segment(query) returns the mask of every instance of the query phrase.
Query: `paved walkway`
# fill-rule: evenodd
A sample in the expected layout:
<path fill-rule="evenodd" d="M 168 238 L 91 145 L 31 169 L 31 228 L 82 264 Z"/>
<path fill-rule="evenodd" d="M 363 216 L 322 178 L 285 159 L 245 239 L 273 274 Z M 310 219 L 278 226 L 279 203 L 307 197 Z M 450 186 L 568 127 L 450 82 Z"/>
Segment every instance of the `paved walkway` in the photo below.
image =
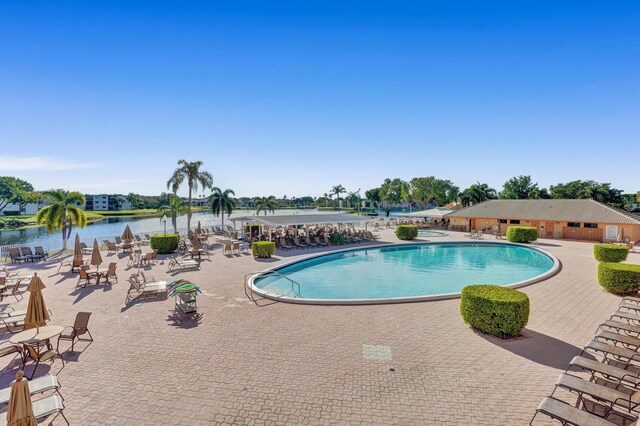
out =
<path fill-rule="evenodd" d="M 165 261 L 145 271 L 159 279 L 187 278 L 203 286 L 205 293 L 199 297 L 199 317 L 190 320 L 174 314 L 173 300 L 153 301 L 124 306 L 128 275 L 133 272 L 122 255 L 104 255 L 105 262 L 117 261 L 120 281 L 112 287 L 96 286 L 76 290 L 76 274 L 56 273 L 58 264 L 53 261 L 13 269 L 38 270 L 46 285 L 44 296 L 53 313 L 52 324 L 71 325 L 77 311 L 93 311 L 89 326 L 96 342 L 77 344 L 75 354 L 64 341 L 61 345 L 66 362 L 62 371 L 60 361 L 39 367 L 40 374 L 50 370 L 59 374 L 68 417 L 73 425 L 220 424 L 497 424 L 527 424 L 541 398 L 550 393 L 559 373 L 593 335 L 596 328 L 616 307 L 620 298 L 601 291 L 596 281 L 596 263 L 589 243 L 548 240 L 541 245 L 559 258 L 564 266 L 556 277 L 523 289 L 531 298 L 531 315 L 525 338 L 504 342 L 475 333 L 461 321 L 457 300 L 375 306 L 308 306 L 261 301 L 257 306 L 243 294 L 244 273 L 259 270 L 274 263 L 256 261 L 249 255 L 226 257 L 216 250 L 210 261 L 203 261 L 201 271 L 167 274 Z M 19 362 L 7 357 L 0 359 L 0 385 L 5 386 L 15 377 Z M 271 262 L 283 262 L 312 252 L 304 251 L 285 257 L 279 254 Z M 391 232 L 384 230 L 383 240 L 396 241 Z M 640 254 L 630 254 L 630 261 L 640 264 Z M 461 234 L 453 233 L 446 240 L 462 239 Z M 15 306 L 26 307 L 26 299 Z"/>

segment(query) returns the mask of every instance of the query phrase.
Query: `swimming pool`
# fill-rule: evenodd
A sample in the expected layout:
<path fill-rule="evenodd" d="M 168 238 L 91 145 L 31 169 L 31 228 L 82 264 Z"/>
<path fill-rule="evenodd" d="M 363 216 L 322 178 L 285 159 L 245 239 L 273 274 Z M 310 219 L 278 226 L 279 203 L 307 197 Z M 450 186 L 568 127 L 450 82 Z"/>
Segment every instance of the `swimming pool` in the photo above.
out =
<path fill-rule="evenodd" d="M 472 284 L 492 284 L 517 287 L 541 280 L 555 273 L 559 267 L 559 262 L 555 257 L 541 250 L 515 244 L 492 242 L 457 242 L 453 243 L 426 243 L 371 247 L 343 251 L 309 258 L 283 265 L 252 277 L 249 283 L 252 291 L 272 299 L 303 303 L 347 304 L 360 303 L 385 303 L 449 298 L 458 297 L 463 287 Z"/>
<path fill-rule="evenodd" d="M 418 232 L 418 237 L 439 237 L 446 236 L 449 235 L 445 232 L 432 230 L 424 229 L 419 229 Z"/>

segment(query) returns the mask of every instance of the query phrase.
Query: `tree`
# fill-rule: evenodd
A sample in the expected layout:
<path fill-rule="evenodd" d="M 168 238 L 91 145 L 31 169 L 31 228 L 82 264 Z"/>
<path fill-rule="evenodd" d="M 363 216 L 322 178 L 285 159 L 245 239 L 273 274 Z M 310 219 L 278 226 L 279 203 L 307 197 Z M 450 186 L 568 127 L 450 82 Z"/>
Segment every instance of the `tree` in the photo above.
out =
<path fill-rule="evenodd" d="M 200 187 L 204 190 L 213 186 L 213 176 L 208 172 L 199 170 L 204 165 L 202 161 L 189 162 L 183 159 L 178 160 L 179 167 L 175 169 L 171 177 L 167 182 L 167 189 L 171 188 L 175 195 L 186 179 L 188 190 L 187 221 L 187 234 L 190 230 L 192 211 L 192 199 L 193 191 L 197 192 Z"/>
<path fill-rule="evenodd" d="M 402 200 L 402 192 L 406 182 L 398 178 L 391 180 L 388 177 L 380 187 L 379 194 L 383 207 L 387 217 L 389 217 L 392 206 L 401 202 Z"/>
<path fill-rule="evenodd" d="M 438 206 L 446 205 L 448 203 L 456 200 L 458 196 L 459 188 L 456 186 L 449 180 L 438 179 L 432 176 L 428 177 L 413 178 L 410 182 L 414 199 L 418 201 L 422 207 L 431 202 Z"/>
<path fill-rule="evenodd" d="M 141 207 L 141 206 L 144 207 L 144 203 L 140 195 L 130 192 L 125 198 L 127 199 L 126 200 L 130 202 L 132 206 L 132 209 L 137 209 Z"/>
<path fill-rule="evenodd" d="M 253 200 L 255 201 L 256 215 L 263 211 L 266 217 L 268 212 L 276 213 L 275 211 L 279 206 L 274 196 L 267 197 L 257 197 Z"/>
<path fill-rule="evenodd" d="M 73 225 L 83 228 L 87 225 L 87 218 L 86 213 L 78 206 L 84 206 L 86 202 L 85 196 L 78 192 L 70 192 L 59 189 L 55 190 L 44 191 L 42 194 L 50 200 L 51 204 L 44 207 L 38 211 L 35 218 L 38 225 L 44 224 L 45 230 L 49 233 L 53 233 L 55 229 L 62 230 L 63 244 L 63 250 L 67 250 L 67 241 L 70 237 Z"/>
<path fill-rule="evenodd" d="M 374 206 L 378 206 L 380 202 L 380 198 L 379 191 L 380 193 L 380 188 L 373 188 L 366 191 L 365 190 L 365 195 L 366 199 L 370 201 Z"/>
<path fill-rule="evenodd" d="M 28 182 L 18 178 L 10 176 L 2 176 L 0 179 L 0 212 L 9 204 L 19 204 L 21 209 L 24 204 L 35 201 L 35 196 L 32 197 L 34 189 L 32 185 Z"/>
<path fill-rule="evenodd" d="M 217 216 L 221 215 L 222 225 L 223 230 L 224 228 L 224 215 L 226 212 L 229 217 L 236 206 L 236 199 L 231 196 L 235 196 L 235 192 L 231 189 L 227 189 L 223 191 L 217 187 L 213 187 L 212 190 L 212 195 L 208 198 L 211 203 L 212 213 Z"/>
<path fill-rule="evenodd" d="M 332 195 L 336 195 L 337 197 L 337 203 L 339 212 L 340 214 L 340 194 L 345 193 L 346 193 L 346 189 L 341 185 L 336 185 L 331 188 L 330 194 Z"/>
<path fill-rule="evenodd" d="M 562 199 L 591 199 L 617 207 L 621 207 L 625 204 L 622 198 L 622 191 L 611 187 L 610 183 L 601 183 L 590 180 L 588 181 L 577 180 L 566 183 L 561 183 L 550 186 L 550 194 L 551 198 Z"/>
<path fill-rule="evenodd" d="M 485 183 L 475 182 L 477 183 L 472 185 L 463 191 L 460 195 L 461 202 L 463 206 L 467 206 L 472 204 L 476 204 L 490 199 L 496 199 L 497 195 L 496 190 L 490 187 Z"/>
<path fill-rule="evenodd" d="M 174 231 L 177 235 L 177 217 L 183 214 L 188 210 L 186 206 L 180 197 L 174 195 L 170 195 L 169 204 L 161 206 L 157 209 L 157 213 L 161 216 L 161 222 L 163 215 L 170 216 L 172 225 L 174 227 Z"/>
<path fill-rule="evenodd" d="M 527 175 L 521 175 L 519 176 L 513 177 L 504 183 L 502 192 L 498 195 L 503 199 L 523 199 L 540 198 L 541 192 L 537 183 L 532 182 L 531 176 Z"/>
<path fill-rule="evenodd" d="M 123 203 L 127 201 L 127 198 L 121 195 L 116 195 L 115 197 L 115 201 L 118 210 L 121 210 L 122 206 Z"/>

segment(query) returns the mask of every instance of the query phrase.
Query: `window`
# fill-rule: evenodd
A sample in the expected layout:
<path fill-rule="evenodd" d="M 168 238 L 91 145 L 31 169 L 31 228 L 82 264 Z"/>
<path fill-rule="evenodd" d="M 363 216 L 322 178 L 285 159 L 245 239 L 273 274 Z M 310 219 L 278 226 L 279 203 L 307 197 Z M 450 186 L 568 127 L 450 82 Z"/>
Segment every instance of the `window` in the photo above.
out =
<path fill-rule="evenodd" d="M 598 228 L 598 224 L 596 223 L 583 223 L 583 227 L 586 228 Z"/>
<path fill-rule="evenodd" d="M 568 222 L 568 227 L 580 228 L 580 223 L 572 222 Z"/>
<path fill-rule="evenodd" d="M 505 219 L 499 219 L 499 223 L 504 224 L 508 223 L 509 222 Z"/>
<path fill-rule="evenodd" d="M 520 224 L 520 220 L 513 220 L 513 219 L 508 222 L 511 224 Z"/>

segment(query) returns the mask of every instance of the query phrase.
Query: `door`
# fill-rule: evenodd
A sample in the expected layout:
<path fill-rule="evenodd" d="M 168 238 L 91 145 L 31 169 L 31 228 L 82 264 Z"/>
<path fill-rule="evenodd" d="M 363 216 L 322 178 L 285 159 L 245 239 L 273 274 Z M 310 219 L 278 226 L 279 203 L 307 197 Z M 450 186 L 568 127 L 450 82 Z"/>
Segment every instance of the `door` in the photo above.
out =
<path fill-rule="evenodd" d="M 531 226 L 536 228 L 537 229 L 538 237 L 540 237 L 542 236 L 540 228 L 540 222 L 538 221 L 532 221 L 531 224 Z"/>
<path fill-rule="evenodd" d="M 544 228 L 546 238 L 554 238 L 554 222 L 545 222 L 545 230 Z"/>
<path fill-rule="evenodd" d="M 469 230 L 475 230 L 475 221 L 477 220 L 473 219 L 469 219 L 469 226 L 470 226 Z"/>

